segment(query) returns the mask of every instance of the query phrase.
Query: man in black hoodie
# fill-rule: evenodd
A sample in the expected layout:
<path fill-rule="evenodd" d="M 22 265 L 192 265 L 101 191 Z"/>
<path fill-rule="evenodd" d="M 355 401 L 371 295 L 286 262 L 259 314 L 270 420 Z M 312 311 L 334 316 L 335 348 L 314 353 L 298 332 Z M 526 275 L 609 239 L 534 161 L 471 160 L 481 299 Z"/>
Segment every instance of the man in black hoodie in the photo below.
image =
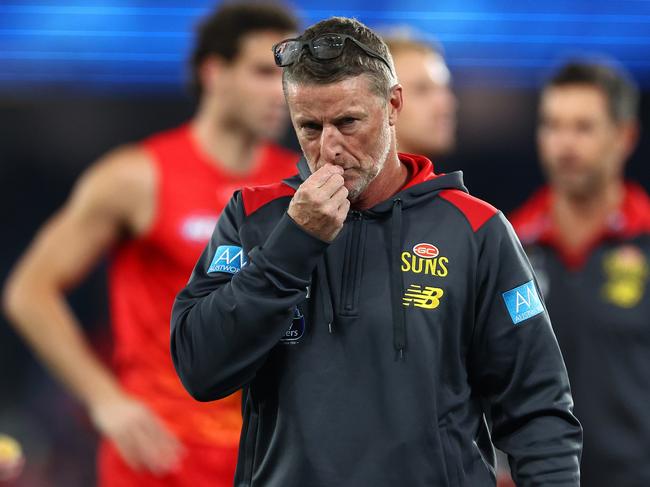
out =
<path fill-rule="evenodd" d="M 331 18 L 309 28 L 300 38 L 282 42 L 273 49 L 277 64 L 284 67 L 284 87 L 293 123 L 305 157 L 299 165 L 299 175 L 276 185 L 243 189 L 233 196 L 186 287 L 178 296 L 173 309 L 171 347 L 174 363 L 185 388 L 200 401 L 216 400 L 244 387 L 244 420 L 235 485 L 274 487 L 486 486 L 495 484 L 493 443 L 508 454 L 515 479 L 519 486 L 578 486 L 582 428 L 572 414 L 572 401 L 564 364 L 531 268 L 508 222 L 495 208 L 467 194 L 460 172 L 438 176 L 427 158 L 396 153 L 394 124 L 404 101 L 386 45 L 369 29 L 353 19 Z"/>

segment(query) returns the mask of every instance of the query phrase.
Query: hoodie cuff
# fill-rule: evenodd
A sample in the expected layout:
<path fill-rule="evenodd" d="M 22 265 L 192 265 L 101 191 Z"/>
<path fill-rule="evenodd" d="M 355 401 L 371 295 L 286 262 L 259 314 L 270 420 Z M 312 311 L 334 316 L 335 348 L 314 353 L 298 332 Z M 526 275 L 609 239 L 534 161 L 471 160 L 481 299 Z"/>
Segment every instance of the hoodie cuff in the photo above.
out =
<path fill-rule="evenodd" d="M 260 250 L 266 261 L 286 272 L 300 279 L 309 280 L 313 270 L 316 266 L 319 259 L 329 244 L 306 232 L 285 213 Z"/>

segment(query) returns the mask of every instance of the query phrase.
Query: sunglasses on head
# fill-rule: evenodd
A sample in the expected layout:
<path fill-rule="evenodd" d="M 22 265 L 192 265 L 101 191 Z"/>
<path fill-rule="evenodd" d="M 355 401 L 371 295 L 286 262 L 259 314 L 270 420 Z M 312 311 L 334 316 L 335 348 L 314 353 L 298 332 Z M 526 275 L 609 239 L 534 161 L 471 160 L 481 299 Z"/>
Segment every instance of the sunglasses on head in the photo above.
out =
<path fill-rule="evenodd" d="M 299 58 L 304 48 L 307 47 L 309 53 L 314 59 L 324 61 L 334 59 L 341 56 L 348 40 L 355 44 L 369 56 L 380 60 L 388 67 L 391 73 L 394 73 L 386 58 L 350 35 L 333 33 L 326 33 L 309 40 L 303 40 L 299 38 L 286 39 L 274 45 L 272 49 L 276 65 L 280 67 L 284 67 L 294 64 Z"/>

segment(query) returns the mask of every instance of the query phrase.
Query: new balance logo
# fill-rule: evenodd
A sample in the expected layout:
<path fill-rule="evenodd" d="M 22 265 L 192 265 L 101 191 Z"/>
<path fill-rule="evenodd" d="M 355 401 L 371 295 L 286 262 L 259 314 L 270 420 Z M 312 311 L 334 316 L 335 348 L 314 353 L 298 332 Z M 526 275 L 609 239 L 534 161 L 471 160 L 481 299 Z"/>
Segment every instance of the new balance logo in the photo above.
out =
<path fill-rule="evenodd" d="M 443 289 L 427 286 L 423 288 L 422 286 L 413 284 L 406 291 L 403 297 L 403 305 L 406 307 L 413 306 L 425 309 L 436 309 L 440 304 L 440 299 L 444 293 Z"/>

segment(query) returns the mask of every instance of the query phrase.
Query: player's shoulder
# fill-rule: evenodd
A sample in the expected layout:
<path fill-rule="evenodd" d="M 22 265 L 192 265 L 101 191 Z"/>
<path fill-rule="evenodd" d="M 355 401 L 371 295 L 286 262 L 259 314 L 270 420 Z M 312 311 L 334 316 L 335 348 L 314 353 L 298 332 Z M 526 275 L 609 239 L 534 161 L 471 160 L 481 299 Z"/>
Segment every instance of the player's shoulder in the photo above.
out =
<path fill-rule="evenodd" d="M 245 215 L 249 216 L 256 212 L 263 207 L 279 199 L 293 196 L 296 190 L 284 181 L 269 184 L 256 186 L 245 186 L 240 191 L 242 203 Z"/>
<path fill-rule="evenodd" d="M 148 205 L 154 199 L 156 184 L 156 173 L 150 157 L 145 150 L 137 144 L 127 144 L 113 149 L 101 157 L 88 168 L 84 172 L 76 184 L 73 199 L 84 208 L 100 210 L 105 209 L 118 210 L 123 214 L 127 215 L 141 207 Z"/>
<path fill-rule="evenodd" d="M 440 192 L 440 197 L 449 203 L 454 207 L 462 214 L 469 224 L 475 233 L 488 221 L 500 211 L 489 203 L 466 192 L 458 189 L 447 189 Z"/>
<path fill-rule="evenodd" d="M 186 145 L 189 139 L 189 133 L 190 131 L 189 124 L 185 123 L 182 125 L 157 132 L 147 137 L 140 142 L 139 145 L 146 149 L 161 150 L 168 150 L 178 145 Z"/>
<path fill-rule="evenodd" d="M 545 224 L 549 212 L 550 194 L 550 189 L 547 187 L 542 187 L 534 193 L 521 205 L 509 214 L 508 218 L 520 239 L 527 241 L 532 239 L 540 233 Z"/>
<path fill-rule="evenodd" d="M 110 184 L 126 184 L 131 185 L 152 184 L 155 179 L 155 172 L 152 161 L 151 155 L 139 144 L 125 144 L 111 150 L 98 159 L 88 170 L 87 173 L 94 175 L 96 179 L 103 181 Z"/>
<path fill-rule="evenodd" d="M 635 234 L 642 233 L 646 234 L 650 233 L 650 197 L 645 188 L 636 182 L 628 181 L 625 184 L 625 192 L 621 210 L 625 217 L 625 224 L 629 234 Z"/>

